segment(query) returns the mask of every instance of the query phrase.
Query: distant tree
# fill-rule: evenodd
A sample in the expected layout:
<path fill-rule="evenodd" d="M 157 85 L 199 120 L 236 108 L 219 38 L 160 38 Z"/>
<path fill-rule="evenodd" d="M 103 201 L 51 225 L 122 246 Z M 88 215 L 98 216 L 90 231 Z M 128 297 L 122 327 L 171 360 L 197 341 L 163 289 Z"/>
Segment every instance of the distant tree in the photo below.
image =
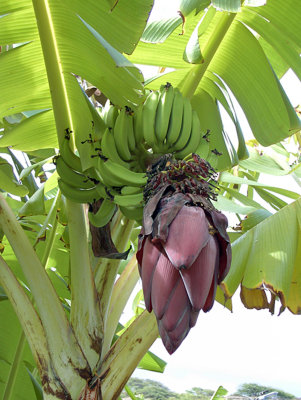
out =
<path fill-rule="evenodd" d="M 184 393 L 180 394 L 171 391 L 171 390 L 161 383 L 150 379 L 130 378 L 128 384 L 132 391 L 137 395 L 143 395 L 145 400 L 151 399 L 158 400 L 209 400 L 212 395 L 215 391 L 208 389 L 203 389 L 198 387 L 194 387 Z M 122 398 L 127 397 L 125 390 L 122 394 Z"/>
<path fill-rule="evenodd" d="M 270 392 L 274 391 L 278 392 L 277 397 L 279 399 L 286 400 L 295 398 L 295 396 L 278 389 L 261 385 L 259 385 L 255 383 L 245 383 L 241 385 L 240 385 L 238 390 L 233 394 L 236 395 L 247 396 L 254 397 L 259 396 L 260 393 L 266 391 L 270 391 Z"/>
<path fill-rule="evenodd" d="M 197 387 L 193 387 L 192 389 L 188 390 L 184 393 L 179 395 L 178 399 L 181 400 L 209 400 L 210 398 L 214 392 L 213 390 L 208 389 L 204 389 Z"/>
<path fill-rule="evenodd" d="M 211 397 L 214 393 L 214 391 L 210 389 L 203 389 L 199 387 L 194 387 L 190 390 L 186 392 L 190 393 L 196 397 L 199 396 L 200 398 L 207 397 Z"/>
<path fill-rule="evenodd" d="M 163 400 L 167 400 L 165 399 L 171 400 L 178 399 L 177 394 L 172 392 L 171 390 L 161 383 L 153 380 L 147 379 L 146 380 L 137 378 L 131 378 L 128 383 L 132 391 L 138 394 L 143 394 L 144 398 L 146 399 Z"/>

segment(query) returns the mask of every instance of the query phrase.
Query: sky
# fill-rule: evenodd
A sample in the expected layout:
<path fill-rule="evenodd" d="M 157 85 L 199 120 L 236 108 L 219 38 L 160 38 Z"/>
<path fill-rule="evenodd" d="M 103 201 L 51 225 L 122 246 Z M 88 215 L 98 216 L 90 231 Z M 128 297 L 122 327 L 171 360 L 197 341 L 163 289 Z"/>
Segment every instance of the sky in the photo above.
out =
<path fill-rule="evenodd" d="M 260 311 L 245 309 L 240 300 L 239 289 L 233 298 L 233 309 L 232 313 L 216 302 L 209 314 L 200 313 L 196 327 L 191 330 L 181 347 L 170 357 L 159 339 L 150 350 L 167 362 L 164 374 L 140 370 L 136 370 L 133 376 L 145 379 L 151 379 L 159 381 L 172 390 L 180 393 L 193 387 L 208 388 L 214 390 L 221 384 L 232 394 L 241 383 L 252 382 L 281 389 L 301 398 L 300 362 L 301 358 L 300 336 L 301 326 L 301 317 L 294 315 L 287 310 L 278 317 L 264 310 Z M 282 82 L 291 101 L 294 106 L 301 104 L 301 84 L 291 71 L 284 78 Z M 161 10 L 155 10 L 155 16 L 162 16 L 167 17 L 176 12 L 178 0 L 161 0 Z M 299 191 L 286 176 L 282 181 L 282 186 L 295 191 Z M 124 316 L 125 320 L 130 312 L 128 307 Z M 150 72 L 145 70 L 145 75 Z"/>

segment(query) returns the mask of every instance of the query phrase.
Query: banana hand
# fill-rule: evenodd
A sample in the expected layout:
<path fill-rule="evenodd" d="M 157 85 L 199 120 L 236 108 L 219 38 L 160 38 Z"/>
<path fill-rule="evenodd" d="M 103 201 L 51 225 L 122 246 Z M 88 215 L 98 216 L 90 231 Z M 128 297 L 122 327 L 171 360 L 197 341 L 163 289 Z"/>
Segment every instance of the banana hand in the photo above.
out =
<path fill-rule="evenodd" d="M 143 214 L 143 207 L 134 207 L 128 206 L 130 207 L 119 206 L 119 208 L 123 215 L 129 219 L 134 220 L 135 220 L 139 223 L 142 224 Z"/>
<path fill-rule="evenodd" d="M 114 202 L 120 206 L 127 207 L 143 206 L 143 195 L 142 191 L 141 193 L 125 195 L 115 195 L 114 198 Z"/>
<path fill-rule="evenodd" d="M 141 173 L 132 171 L 119 164 L 116 163 L 110 160 L 105 161 L 99 158 L 98 165 L 98 171 L 103 183 L 108 186 L 112 187 L 133 186 L 140 187 L 145 185 L 147 181 L 147 177 L 146 177 L 145 173 Z"/>
<path fill-rule="evenodd" d="M 61 179 L 58 180 L 58 185 L 63 195 L 67 198 L 77 203 L 91 203 L 97 200 L 102 197 L 99 192 L 102 192 L 99 187 L 95 187 L 91 189 L 82 189 L 72 186 L 65 182 Z M 105 190 L 103 187 L 103 192 L 106 196 Z M 102 184 L 97 184 L 100 185 Z"/>
<path fill-rule="evenodd" d="M 62 180 L 71 186 L 83 189 L 90 189 L 94 187 L 96 182 L 94 182 L 94 180 L 83 174 L 75 171 L 68 165 L 66 163 L 61 155 L 60 155 L 55 158 L 55 163 L 58 175 L 59 175 Z"/>

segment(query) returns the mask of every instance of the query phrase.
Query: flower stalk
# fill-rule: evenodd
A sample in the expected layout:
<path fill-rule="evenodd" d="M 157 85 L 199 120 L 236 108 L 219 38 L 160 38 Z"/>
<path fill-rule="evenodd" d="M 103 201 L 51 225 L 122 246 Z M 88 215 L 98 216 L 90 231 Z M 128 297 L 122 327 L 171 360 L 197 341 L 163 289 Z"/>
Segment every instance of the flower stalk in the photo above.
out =
<path fill-rule="evenodd" d="M 183 85 L 181 89 L 182 95 L 190 99 L 192 98 L 200 82 L 208 68 L 215 54 L 227 32 L 230 27 L 236 16 L 236 13 L 231 13 L 223 12 L 219 23 L 212 33 L 205 47 L 202 51 L 203 58 L 203 62 L 192 67 L 186 77 Z"/>
<path fill-rule="evenodd" d="M 74 203 L 67 200 L 69 236 L 70 240 L 70 257 L 71 279 L 71 324 L 81 347 L 92 369 L 94 368 L 100 356 L 102 346 L 104 325 L 102 316 L 100 312 L 100 305 L 90 261 L 88 242 L 87 222 L 85 215 L 82 211 L 83 205 Z"/>

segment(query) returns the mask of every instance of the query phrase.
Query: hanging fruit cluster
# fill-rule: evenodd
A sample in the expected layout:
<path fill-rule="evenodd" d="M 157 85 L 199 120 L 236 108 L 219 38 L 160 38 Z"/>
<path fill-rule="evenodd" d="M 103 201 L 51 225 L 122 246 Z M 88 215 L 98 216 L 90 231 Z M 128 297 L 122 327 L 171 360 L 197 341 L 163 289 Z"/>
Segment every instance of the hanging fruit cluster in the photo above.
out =
<path fill-rule="evenodd" d="M 134 110 L 126 106 L 120 110 L 108 101 L 103 110 L 102 116 L 107 127 L 100 140 L 96 142 L 92 136 L 88 140 L 92 145 L 91 157 L 94 157 L 94 167 L 82 172 L 80 159 L 70 150 L 70 131 L 66 128 L 65 139 L 61 146 L 60 155 L 56 158 L 57 171 L 60 177 L 59 184 L 61 190 L 64 195 L 74 201 L 82 203 L 91 203 L 101 198 L 104 199 L 96 214 L 90 212 L 89 217 L 92 224 L 96 226 L 104 226 L 110 219 L 114 213 L 117 205 L 126 217 L 141 221 L 143 209 L 143 189 L 147 180 L 145 173 L 146 169 L 154 160 L 167 153 L 172 153 L 174 158 L 181 159 L 193 152 L 197 152 L 200 145 L 208 145 L 201 132 L 199 119 L 197 113 L 192 109 L 190 101 L 182 95 L 178 89 L 168 83 L 160 87 L 160 91 L 150 91 L 144 103 Z"/>
<path fill-rule="evenodd" d="M 139 221 L 142 227 L 139 237 L 137 256 L 139 270 L 142 281 L 146 309 L 155 313 L 161 338 L 168 352 L 172 353 L 177 349 L 197 320 L 200 310 L 209 311 L 213 305 L 217 286 L 225 277 L 230 268 L 231 256 L 230 241 L 226 231 L 228 223 L 226 217 L 215 209 L 211 202 L 216 199 L 217 184 L 214 171 L 210 164 L 199 156 L 208 145 L 208 135 L 201 132 L 199 119 L 189 100 L 169 84 L 165 84 L 157 91 L 151 91 L 142 105 L 135 110 L 125 107 L 119 110 L 107 101 L 102 116 L 107 127 L 100 140 L 94 140 L 92 134 L 86 142 L 91 144 L 94 166 L 82 172 L 80 158 L 73 153 L 69 145 L 70 133 L 67 128 L 60 153 L 56 160 L 57 171 L 60 176 L 59 185 L 63 194 L 72 200 L 82 203 L 90 203 L 89 218 L 93 227 L 104 227 L 111 220 L 117 206 L 126 217 Z"/>

